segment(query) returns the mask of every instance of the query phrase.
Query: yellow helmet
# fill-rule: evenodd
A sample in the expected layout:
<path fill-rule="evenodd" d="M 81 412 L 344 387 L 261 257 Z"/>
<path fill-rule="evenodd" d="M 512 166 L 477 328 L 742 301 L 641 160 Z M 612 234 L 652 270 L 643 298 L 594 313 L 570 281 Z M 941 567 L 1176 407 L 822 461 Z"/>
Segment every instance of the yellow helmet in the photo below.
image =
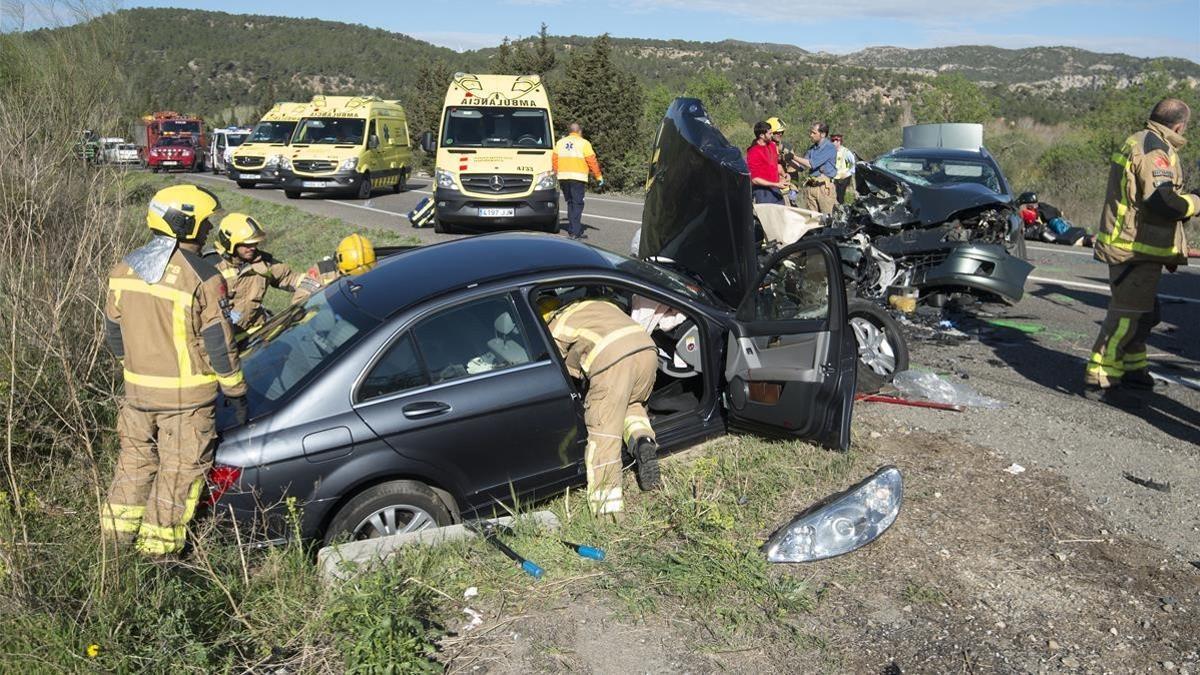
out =
<path fill-rule="evenodd" d="M 561 301 L 556 297 L 552 295 L 546 295 L 541 297 L 536 301 L 537 309 L 543 320 L 544 321 L 549 321 L 550 317 L 562 306 Z"/>
<path fill-rule="evenodd" d="M 780 133 L 785 132 L 787 128 L 785 123 L 778 117 L 769 117 L 766 121 L 770 127 L 770 131 L 773 133 Z"/>
<path fill-rule="evenodd" d="M 223 217 L 220 222 L 214 244 L 217 251 L 226 256 L 233 255 L 238 245 L 259 245 L 266 237 L 266 233 L 254 219 L 244 213 L 234 212 Z"/>
<path fill-rule="evenodd" d="M 344 274 L 355 275 L 368 271 L 376 264 L 376 255 L 372 244 L 368 238 L 358 234 L 353 234 L 344 238 L 339 244 L 336 250 L 336 260 L 339 271 Z"/>
<path fill-rule="evenodd" d="M 205 224 L 214 213 L 221 208 L 218 197 L 210 191 L 198 186 L 185 184 L 172 186 L 159 190 L 152 199 L 149 205 L 147 217 L 147 226 L 153 231 L 181 240 L 193 240 L 199 238 Z"/>

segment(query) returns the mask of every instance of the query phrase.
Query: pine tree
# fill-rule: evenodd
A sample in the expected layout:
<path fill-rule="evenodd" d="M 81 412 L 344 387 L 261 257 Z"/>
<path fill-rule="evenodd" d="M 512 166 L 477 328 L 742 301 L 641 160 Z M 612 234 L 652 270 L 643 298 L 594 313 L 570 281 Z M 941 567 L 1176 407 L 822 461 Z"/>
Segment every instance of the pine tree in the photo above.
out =
<path fill-rule="evenodd" d="M 413 91 L 406 101 L 406 110 L 408 118 L 410 134 L 414 141 L 423 133 L 427 131 L 438 133 L 441 112 L 446 91 L 453 76 L 452 68 L 442 60 L 421 63 L 418 69 L 416 83 Z"/>

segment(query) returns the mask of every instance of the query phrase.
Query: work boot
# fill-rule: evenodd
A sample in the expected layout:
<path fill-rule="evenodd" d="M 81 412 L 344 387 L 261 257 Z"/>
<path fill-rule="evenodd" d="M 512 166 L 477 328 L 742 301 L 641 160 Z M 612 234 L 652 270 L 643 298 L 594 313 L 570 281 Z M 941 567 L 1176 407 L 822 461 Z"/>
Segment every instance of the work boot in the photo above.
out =
<path fill-rule="evenodd" d="M 1154 379 L 1145 367 L 1137 370 L 1126 371 L 1121 380 L 1122 385 L 1144 390 L 1153 390 L 1156 386 L 1160 386 L 1160 382 Z"/>
<path fill-rule="evenodd" d="M 1124 409 L 1136 409 L 1145 406 L 1140 398 L 1126 390 L 1114 386 L 1104 387 L 1089 384 L 1084 387 L 1083 396 L 1089 400 Z"/>
<path fill-rule="evenodd" d="M 644 491 L 656 490 L 661 487 L 661 478 L 657 455 L 658 447 L 655 441 L 648 437 L 641 437 L 636 442 L 632 453 L 636 461 L 636 476 L 639 487 Z"/>

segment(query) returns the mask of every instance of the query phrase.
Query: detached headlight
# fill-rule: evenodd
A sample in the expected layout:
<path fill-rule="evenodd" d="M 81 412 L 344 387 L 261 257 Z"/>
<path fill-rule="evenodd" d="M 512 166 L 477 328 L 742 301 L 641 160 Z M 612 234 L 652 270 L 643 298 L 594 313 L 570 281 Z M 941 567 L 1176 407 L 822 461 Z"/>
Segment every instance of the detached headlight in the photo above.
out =
<path fill-rule="evenodd" d="M 437 187 L 448 190 L 458 190 L 453 174 L 441 169 L 437 169 L 435 172 L 435 178 Z"/>
<path fill-rule="evenodd" d="M 347 171 L 351 171 L 356 169 L 358 164 L 358 157 L 349 157 L 342 162 L 338 170 Z"/>
<path fill-rule="evenodd" d="M 764 547 L 769 562 L 808 562 L 830 558 L 853 551 L 873 541 L 891 526 L 898 515 L 903 495 L 902 477 L 898 469 L 889 466 L 881 468 L 870 477 L 842 493 L 834 495 L 807 509 L 786 526 L 774 533 Z"/>
<path fill-rule="evenodd" d="M 534 190 L 543 190 L 554 189 L 558 186 L 555 172 L 545 172 L 536 176 L 534 182 L 535 186 Z"/>

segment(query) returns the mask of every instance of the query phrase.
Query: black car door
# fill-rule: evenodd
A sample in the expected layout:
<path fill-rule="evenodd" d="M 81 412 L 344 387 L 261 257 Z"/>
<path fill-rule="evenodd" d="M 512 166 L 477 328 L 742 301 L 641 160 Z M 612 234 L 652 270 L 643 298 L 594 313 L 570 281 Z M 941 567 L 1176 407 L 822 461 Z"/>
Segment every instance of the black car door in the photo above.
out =
<path fill-rule="evenodd" d="M 856 348 L 846 320 L 846 303 L 839 263 L 833 247 L 821 240 L 812 240 L 790 245 L 769 259 L 737 310 L 735 331 L 729 335 L 726 368 L 728 418 L 732 427 L 765 434 L 809 439 L 831 448 L 845 450 L 849 446 L 851 418 L 856 374 Z"/>
<path fill-rule="evenodd" d="M 459 484 L 452 487 L 473 507 L 512 497 L 575 475 L 575 466 L 582 458 L 579 417 L 566 380 L 551 358 L 541 332 L 529 329 L 532 317 L 527 308 L 519 310 L 515 297 L 506 293 L 483 297 L 436 311 L 399 335 L 366 372 L 355 393 L 355 409 L 365 422 L 400 454 L 437 467 L 439 474 L 452 476 Z"/>

